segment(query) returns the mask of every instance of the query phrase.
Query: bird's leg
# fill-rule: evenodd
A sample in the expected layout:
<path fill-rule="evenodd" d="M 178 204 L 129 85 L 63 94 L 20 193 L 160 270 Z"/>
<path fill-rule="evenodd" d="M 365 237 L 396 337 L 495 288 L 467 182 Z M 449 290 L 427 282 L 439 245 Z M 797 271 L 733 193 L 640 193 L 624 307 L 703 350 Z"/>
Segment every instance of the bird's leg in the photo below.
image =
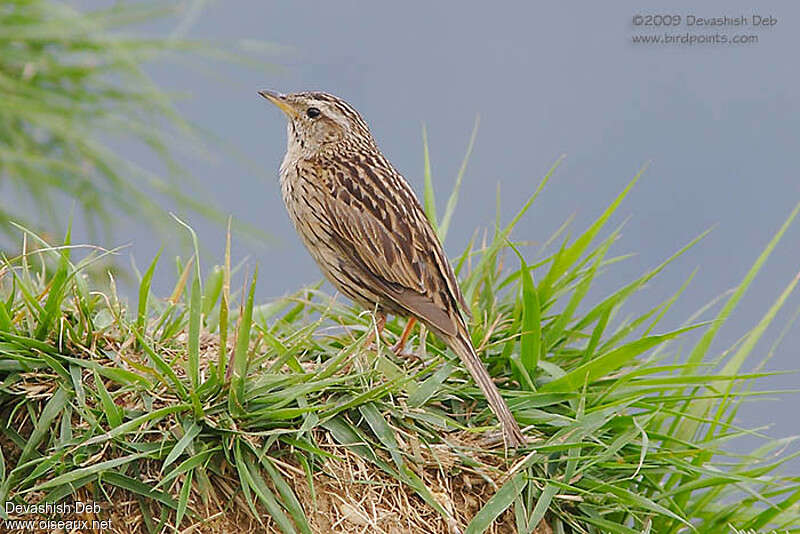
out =
<path fill-rule="evenodd" d="M 387 318 L 386 313 L 378 311 L 375 316 L 375 327 L 371 328 L 367 338 L 364 344 L 365 346 L 369 346 L 375 339 L 380 337 L 385 325 Z"/>
<path fill-rule="evenodd" d="M 416 317 L 410 317 L 396 345 L 392 349 L 395 355 L 400 355 L 405 347 L 405 345 L 412 330 L 417 321 Z"/>

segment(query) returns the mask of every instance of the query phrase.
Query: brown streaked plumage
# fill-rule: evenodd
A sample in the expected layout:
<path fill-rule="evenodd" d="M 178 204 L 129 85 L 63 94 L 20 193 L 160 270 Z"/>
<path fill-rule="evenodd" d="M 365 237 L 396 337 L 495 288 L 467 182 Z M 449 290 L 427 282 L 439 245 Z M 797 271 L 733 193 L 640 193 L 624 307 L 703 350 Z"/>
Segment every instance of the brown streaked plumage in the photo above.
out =
<path fill-rule="evenodd" d="M 379 310 L 378 324 L 382 326 L 386 314 L 417 318 L 441 338 L 459 357 L 485 395 L 490 406 L 501 422 L 507 443 L 514 448 L 525 443 L 521 430 L 476 353 L 470 339 L 462 311 L 468 313 L 468 308 L 440 242 L 412 189 L 379 150 L 366 124 L 358 113 L 344 101 L 327 93 L 307 92 L 284 95 L 262 90 L 260 94 L 278 106 L 288 117 L 286 154 L 280 168 L 281 190 L 290 218 L 304 243 L 324 274 L 339 291 L 366 308 Z"/>

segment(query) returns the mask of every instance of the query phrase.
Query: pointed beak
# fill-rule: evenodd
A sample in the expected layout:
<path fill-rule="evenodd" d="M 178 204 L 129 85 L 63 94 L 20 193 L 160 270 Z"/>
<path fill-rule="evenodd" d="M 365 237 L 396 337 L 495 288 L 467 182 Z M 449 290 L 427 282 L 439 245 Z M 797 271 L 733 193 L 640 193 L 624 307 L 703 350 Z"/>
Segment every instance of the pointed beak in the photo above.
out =
<path fill-rule="evenodd" d="M 265 90 L 257 92 L 262 96 L 274 104 L 285 113 L 288 117 L 293 118 L 296 114 L 294 109 L 287 101 L 285 95 L 277 92 Z"/>

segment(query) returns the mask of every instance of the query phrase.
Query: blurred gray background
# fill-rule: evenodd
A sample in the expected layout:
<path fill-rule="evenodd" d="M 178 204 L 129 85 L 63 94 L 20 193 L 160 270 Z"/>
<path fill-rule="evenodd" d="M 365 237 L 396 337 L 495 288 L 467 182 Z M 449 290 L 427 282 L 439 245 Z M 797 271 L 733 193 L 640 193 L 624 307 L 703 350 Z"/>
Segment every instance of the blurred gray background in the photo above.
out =
<path fill-rule="evenodd" d="M 260 263 L 259 292 L 263 299 L 290 292 L 321 277 L 289 225 L 279 194 L 277 170 L 285 148 L 284 116 L 256 94 L 256 89 L 325 90 L 346 98 L 364 115 L 385 154 L 421 194 L 423 166 L 421 124 L 427 126 L 440 214 L 463 157 L 476 114 L 481 118 L 477 142 L 464 179 L 460 203 L 445 247 L 452 256 L 460 252 L 476 228 L 493 225 L 496 190 L 500 186 L 503 218 L 506 223 L 561 153 L 568 156 L 513 237 L 541 243 L 572 214 L 573 236 L 597 217 L 645 162 L 652 163 L 612 222 L 612 228 L 629 218 L 614 253 L 637 255 L 607 271 L 589 298 L 591 303 L 664 259 L 701 232 L 714 226 L 712 234 L 677 262 L 632 301 L 629 313 L 641 312 L 672 294 L 696 267 L 697 276 L 662 324 L 663 329 L 675 327 L 705 303 L 736 285 L 800 198 L 800 75 L 796 58 L 800 43 L 800 3 L 666 2 L 646 8 L 639 2 L 569 4 L 514 2 L 272 2 L 244 0 L 209 3 L 187 29 L 186 37 L 225 42 L 254 39 L 282 46 L 269 57 L 277 67 L 267 73 L 221 63 L 208 71 L 155 62 L 149 72 L 163 88 L 189 96 L 177 104 L 185 116 L 261 167 L 250 167 L 218 149 L 213 161 L 187 158 L 186 165 L 218 207 L 269 231 L 277 240 L 266 245 L 235 239 L 233 257 Z M 759 42 L 745 45 L 633 45 L 634 34 L 664 34 L 664 28 L 635 29 L 631 19 L 636 14 L 671 14 L 704 16 L 773 16 L 778 24 L 768 28 L 706 28 L 692 33 L 756 34 Z M 718 355 L 754 325 L 800 269 L 800 223 L 794 223 L 714 345 Z M 778 437 L 798 433 L 797 398 L 771 396 L 743 408 L 739 421 L 748 426 L 775 425 L 766 432 Z M 115 244 L 132 242 L 130 251 L 141 268 L 162 244 L 144 225 L 131 224 L 114 232 Z M 224 230 L 198 217 L 190 222 L 208 247 L 202 258 L 206 267 L 222 259 Z M 767 366 L 771 370 L 799 369 L 800 327 L 794 326 Z M 751 358 L 748 370 L 761 360 L 800 304 L 800 297 L 794 294 Z M 760 381 L 761 390 L 796 388 L 798 375 L 785 374 Z M 161 266 L 157 286 L 165 293 L 175 277 L 171 269 Z M 166 24 L 150 30 L 167 33 L 175 28 Z M 683 26 L 669 32 L 683 34 L 690 30 Z M 95 1 L 75 5 L 109 5 Z"/>

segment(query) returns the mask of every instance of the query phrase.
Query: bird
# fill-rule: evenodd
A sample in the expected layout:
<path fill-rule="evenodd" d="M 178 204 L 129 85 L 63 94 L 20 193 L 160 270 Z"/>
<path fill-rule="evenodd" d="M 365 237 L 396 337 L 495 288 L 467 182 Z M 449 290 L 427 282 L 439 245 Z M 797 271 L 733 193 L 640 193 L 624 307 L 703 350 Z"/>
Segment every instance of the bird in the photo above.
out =
<path fill-rule="evenodd" d="M 394 352 L 399 354 L 415 322 L 419 320 L 440 338 L 459 358 L 483 393 L 501 425 L 505 443 L 512 448 L 523 446 L 526 440 L 517 422 L 477 354 L 470 337 L 465 317 L 469 309 L 441 243 L 412 188 L 382 153 L 362 116 L 346 101 L 329 93 L 312 91 L 285 94 L 263 89 L 258 93 L 279 108 L 287 117 L 287 150 L 280 166 L 281 194 L 292 223 L 304 244 L 324 275 L 338 291 L 366 309 L 375 311 L 375 328 L 371 335 L 380 336 L 389 314 L 409 319 Z"/>

